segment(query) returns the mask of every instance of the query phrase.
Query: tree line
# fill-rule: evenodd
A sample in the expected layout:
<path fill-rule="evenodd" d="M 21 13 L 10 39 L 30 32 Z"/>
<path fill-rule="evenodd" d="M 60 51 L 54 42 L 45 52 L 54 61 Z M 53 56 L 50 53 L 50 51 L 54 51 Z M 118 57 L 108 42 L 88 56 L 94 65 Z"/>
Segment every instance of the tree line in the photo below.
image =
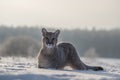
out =
<path fill-rule="evenodd" d="M 81 56 L 84 56 L 87 51 L 93 47 L 97 55 L 99 55 L 101 57 L 105 57 L 120 58 L 120 29 L 104 30 L 97 30 L 94 28 L 91 30 L 86 30 L 88 29 L 82 30 L 78 29 L 70 30 L 64 29 L 66 30 L 61 29 L 61 34 L 60 32 L 59 41 L 62 42 L 69 42 L 73 44 L 76 48 L 76 49 Z M 5 55 L 9 55 L 10 57 L 10 54 L 15 55 L 15 56 L 21 54 L 24 56 L 27 56 L 31 54 L 33 55 L 31 56 L 36 56 L 39 51 L 40 46 L 40 42 L 42 38 L 41 29 L 41 27 L 33 26 L 35 27 L 23 26 L 16 27 L 10 26 L 0 25 L 0 46 L 1 50 L 0 54 Z M 27 52 L 24 51 L 22 52 L 23 49 L 18 49 L 20 48 L 20 44 L 23 43 L 22 46 L 29 45 L 25 47 L 27 47 L 30 49 L 25 48 L 26 51 L 27 49 Z M 13 43 L 11 45 L 11 42 L 14 42 L 18 48 L 16 49 L 14 49 L 15 47 L 12 49 L 10 49 L 13 44 Z M 55 29 L 50 28 L 47 30 L 53 31 L 57 29 Z M 22 43 L 18 42 L 18 41 L 24 41 Z M 32 45 L 36 46 L 31 48 L 30 46 L 34 46 Z M 32 49 L 32 51 L 28 50 L 31 49 Z M 8 44 L 9 42 L 9 46 L 8 48 Z M 14 52 L 10 52 L 10 50 L 12 51 Z M 17 37 L 19 39 L 16 39 Z M 19 52 L 19 53 L 16 52 L 20 51 Z M 5 50 L 6 52 L 5 54 Z M 27 55 L 25 55 L 26 53 Z M 22 38 L 19 38 L 20 37 Z M 26 38 L 28 39 L 25 39 Z M 16 43 L 15 41 L 16 40 Z M 26 43 L 27 42 L 29 43 Z M 34 44 L 31 44 L 32 43 Z M 34 51 L 35 50 L 37 51 Z"/>

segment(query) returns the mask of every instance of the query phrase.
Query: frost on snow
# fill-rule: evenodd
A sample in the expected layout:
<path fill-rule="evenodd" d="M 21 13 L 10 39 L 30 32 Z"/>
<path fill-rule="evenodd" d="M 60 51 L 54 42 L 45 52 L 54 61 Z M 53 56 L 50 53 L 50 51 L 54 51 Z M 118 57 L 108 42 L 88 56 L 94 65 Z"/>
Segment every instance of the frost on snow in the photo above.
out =
<path fill-rule="evenodd" d="M 37 60 L 34 58 L 28 58 L 12 57 L 6 57 L 8 58 L 2 57 L 0 60 L 0 80 L 81 80 L 79 79 L 84 80 L 82 79 L 87 80 L 85 79 L 90 80 L 107 80 L 105 79 L 110 80 L 120 80 L 120 59 L 105 59 L 101 58 L 93 60 L 89 60 L 84 58 L 82 58 L 82 62 L 83 61 L 87 64 L 92 65 L 96 65 L 96 66 L 98 65 L 103 67 L 104 69 L 104 71 L 97 71 L 87 70 L 89 71 L 85 70 L 84 71 L 80 70 L 72 70 L 66 67 L 65 70 L 46 69 L 38 69 L 37 66 Z"/>

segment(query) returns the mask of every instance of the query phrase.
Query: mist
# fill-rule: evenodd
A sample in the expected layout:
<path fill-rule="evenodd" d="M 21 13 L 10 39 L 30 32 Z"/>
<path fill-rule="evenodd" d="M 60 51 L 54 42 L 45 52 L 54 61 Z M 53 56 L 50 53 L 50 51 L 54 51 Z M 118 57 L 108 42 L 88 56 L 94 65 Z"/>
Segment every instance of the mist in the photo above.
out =
<path fill-rule="evenodd" d="M 58 39 L 59 42 L 65 42 L 73 44 L 77 51 L 80 56 L 91 58 L 105 57 L 110 58 L 120 58 L 120 35 L 120 29 L 106 30 L 97 30 L 94 28 L 91 30 L 87 30 L 75 29 L 71 30 L 65 29 L 64 30 L 60 29 L 61 31 L 60 35 Z M 30 56 L 32 57 L 36 57 L 41 47 L 42 34 L 41 33 L 41 28 L 35 27 L 23 27 L 25 26 L 18 27 L 6 26 L 1 25 L 0 28 L 0 56 L 19 56 L 26 57 Z M 44 27 L 49 31 L 53 31 L 53 32 L 57 29 L 52 28 L 48 28 Z"/>

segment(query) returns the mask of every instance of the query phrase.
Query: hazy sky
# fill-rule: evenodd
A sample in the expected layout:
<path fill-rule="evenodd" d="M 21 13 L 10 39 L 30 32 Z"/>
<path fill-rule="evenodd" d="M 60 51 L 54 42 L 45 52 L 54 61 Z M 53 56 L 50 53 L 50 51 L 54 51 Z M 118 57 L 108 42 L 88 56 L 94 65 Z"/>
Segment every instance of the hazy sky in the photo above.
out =
<path fill-rule="evenodd" d="M 94 26 L 97 26 L 97 28 L 112 28 L 119 27 L 120 29 L 120 0 L 0 0 L 0 24 L 13 25 L 17 26 L 18 25 L 29 25 L 27 26 L 34 25 L 42 25 L 50 27 L 56 27 L 61 28 L 59 27 L 66 28 L 90 28 Z"/>

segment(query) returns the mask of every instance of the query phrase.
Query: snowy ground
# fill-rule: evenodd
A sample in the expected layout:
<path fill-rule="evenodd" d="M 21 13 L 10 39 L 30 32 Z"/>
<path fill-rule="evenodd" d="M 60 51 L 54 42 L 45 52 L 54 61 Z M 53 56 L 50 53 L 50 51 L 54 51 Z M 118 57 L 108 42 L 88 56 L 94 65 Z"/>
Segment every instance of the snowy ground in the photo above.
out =
<path fill-rule="evenodd" d="M 39 69 L 37 68 L 36 59 L 30 58 L 25 59 L 27 58 L 4 58 L 2 57 L 0 61 L 0 80 L 87 80 L 85 79 L 90 80 L 97 80 L 95 79 L 100 80 L 120 80 L 120 59 L 102 59 L 104 58 L 99 59 L 95 59 L 91 60 L 83 58 L 82 57 L 82 61 L 86 63 L 86 64 L 93 65 L 99 65 L 103 67 L 104 67 L 105 70 L 103 71 L 90 71 L 92 70 L 87 71 L 83 70 L 85 71 L 77 70 L 62 70 L 46 69 Z"/>

